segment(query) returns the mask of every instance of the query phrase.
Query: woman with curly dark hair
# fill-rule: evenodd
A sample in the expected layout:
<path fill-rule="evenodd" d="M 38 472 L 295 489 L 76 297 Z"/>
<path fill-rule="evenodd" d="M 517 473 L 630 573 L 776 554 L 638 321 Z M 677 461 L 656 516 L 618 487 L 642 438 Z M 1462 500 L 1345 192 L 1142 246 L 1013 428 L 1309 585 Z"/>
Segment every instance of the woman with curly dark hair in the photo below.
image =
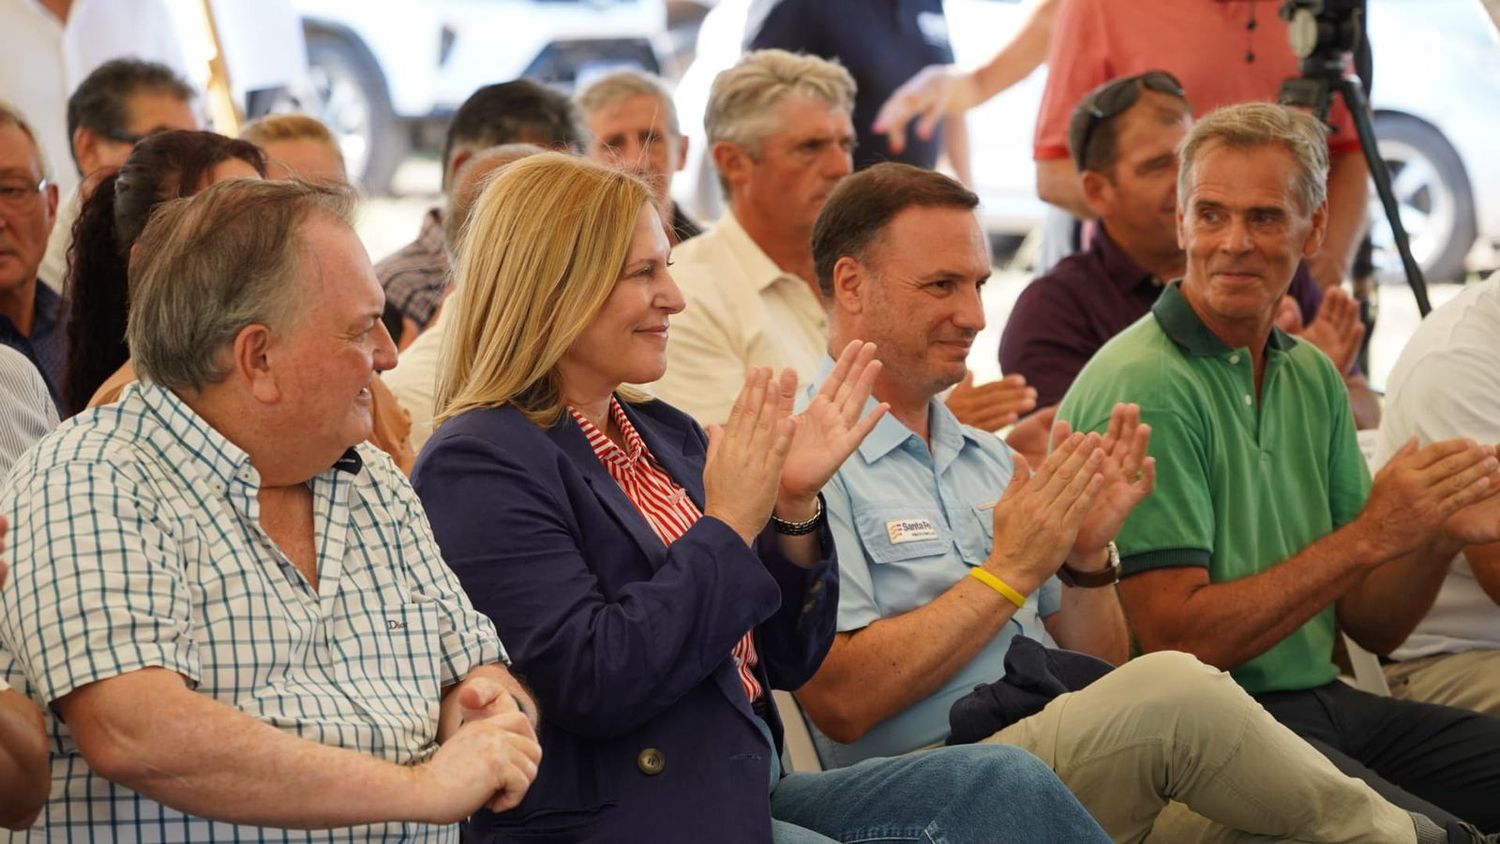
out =
<path fill-rule="evenodd" d="M 204 131 L 178 131 L 161 132 L 140 141 L 120 170 L 105 173 L 84 204 L 74 228 L 66 290 L 70 314 L 67 363 L 61 392 L 69 415 L 85 408 L 99 387 L 125 364 L 130 354 L 124 340 L 128 308 L 127 270 L 130 250 L 158 206 L 168 200 L 191 196 L 212 184 L 228 178 L 264 178 L 266 158 L 255 144 Z"/>

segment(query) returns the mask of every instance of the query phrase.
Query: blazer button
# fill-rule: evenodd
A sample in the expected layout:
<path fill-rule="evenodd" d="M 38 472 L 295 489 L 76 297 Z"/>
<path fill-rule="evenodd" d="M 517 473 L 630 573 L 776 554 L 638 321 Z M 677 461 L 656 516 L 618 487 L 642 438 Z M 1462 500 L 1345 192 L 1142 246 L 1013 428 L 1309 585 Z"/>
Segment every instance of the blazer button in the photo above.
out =
<path fill-rule="evenodd" d="M 665 755 L 657 748 L 646 748 L 639 753 L 637 759 L 637 766 L 642 773 L 649 776 L 654 776 L 662 773 L 665 767 Z"/>

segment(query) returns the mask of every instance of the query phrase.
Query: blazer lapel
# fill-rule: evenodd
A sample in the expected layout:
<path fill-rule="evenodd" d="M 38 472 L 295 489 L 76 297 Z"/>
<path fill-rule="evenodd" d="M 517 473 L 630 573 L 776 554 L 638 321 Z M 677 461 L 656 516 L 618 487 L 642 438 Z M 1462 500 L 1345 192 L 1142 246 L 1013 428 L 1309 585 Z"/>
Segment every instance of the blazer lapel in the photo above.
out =
<path fill-rule="evenodd" d="M 566 453 L 580 471 L 591 489 L 614 519 L 636 543 L 654 571 L 665 562 L 666 548 L 644 517 L 610 475 L 598 458 L 582 431 L 570 416 L 565 416 L 562 422 L 547 430 L 546 434 Z"/>
<path fill-rule="evenodd" d="M 657 462 L 687 494 L 701 512 L 705 504 L 702 475 L 705 458 L 705 451 L 691 424 L 685 425 L 675 424 L 676 420 L 661 419 L 645 412 L 645 407 L 621 401 L 621 406 Z"/>

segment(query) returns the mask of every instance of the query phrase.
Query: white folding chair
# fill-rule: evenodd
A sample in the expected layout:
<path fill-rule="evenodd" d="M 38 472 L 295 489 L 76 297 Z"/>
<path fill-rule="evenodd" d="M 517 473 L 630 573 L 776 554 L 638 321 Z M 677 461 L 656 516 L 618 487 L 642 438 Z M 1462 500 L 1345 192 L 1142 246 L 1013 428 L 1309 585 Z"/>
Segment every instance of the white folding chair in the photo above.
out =
<path fill-rule="evenodd" d="M 773 690 L 773 699 L 780 713 L 784 727 L 784 741 L 789 771 L 802 772 L 818 772 L 823 770 L 818 753 L 801 707 L 790 692 L 779 690 Z"/>

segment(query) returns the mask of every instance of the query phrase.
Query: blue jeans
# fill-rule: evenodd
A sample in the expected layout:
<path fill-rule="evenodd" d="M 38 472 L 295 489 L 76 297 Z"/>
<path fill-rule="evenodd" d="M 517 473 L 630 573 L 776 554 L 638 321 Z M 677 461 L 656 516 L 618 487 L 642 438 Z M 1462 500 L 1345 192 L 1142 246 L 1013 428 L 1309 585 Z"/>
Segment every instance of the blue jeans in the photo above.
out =
<path fill-rule="evenodd" d="M 771 795 L 775 844 L 826 844 L 830 842 L 920 842 L 924 844 L 974 844 L 978 842 L 1021 842 L 1025 844 L 1110 842 L 1108 838 L 1071 793 L 1041 761 L 1020 748 L 998 745 L 966 745 L 913 753 L 899 757 L 871 759 L 843 769 L 814 773 L 793 773 L 782 780 Z"/>

